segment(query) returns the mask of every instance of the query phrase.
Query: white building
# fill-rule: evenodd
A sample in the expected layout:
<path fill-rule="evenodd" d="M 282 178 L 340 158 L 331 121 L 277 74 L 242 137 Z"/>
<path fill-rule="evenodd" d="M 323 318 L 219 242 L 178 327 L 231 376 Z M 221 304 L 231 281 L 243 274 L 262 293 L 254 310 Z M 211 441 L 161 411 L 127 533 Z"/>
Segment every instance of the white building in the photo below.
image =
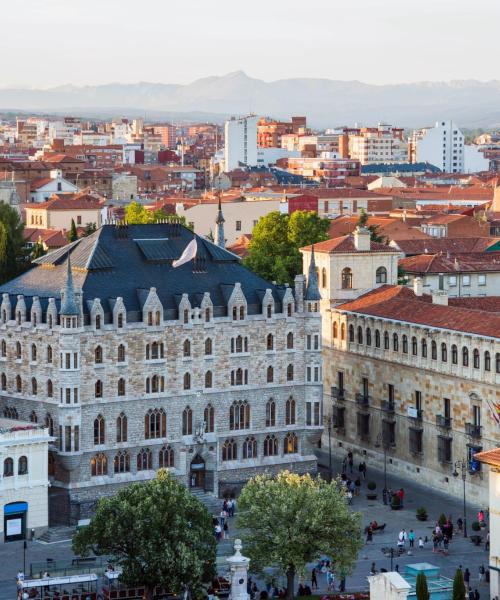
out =
<path fill-rule="evenodd" d="M 476 173 L 486 171 L 488 171 L 490 166 L 490 161 L 484 155 L 484 149 L 478 146 L 472 145 L 464 145 L 464 173 Z"/>
<path fill-rule="evenodd" d="M 412 143 L 414 147 L 414 152 L 415 162 L 427 162 L 439 168 L 444 172 L 453 173 L 464 172 L 464 136 L 456 124 L 452 120 L 436 122 L 435 127 L 427 128 L 422 129 L 413 133 Z"/>
<path fill-rule="evenodd" d="M 282 158 L 300 157 L 300 151 L 290 151 L 284 148 L 272 147 L 267 147 L 263 148 L 257 148 L 257 165 L 262 167 L 266 167 L 271 165 L 275 165 L 277 161 Z"/>
<path fill-rule="evenodd" d="M 30 192 L 30 201 L 33 203 L 42 203 L 50 199 L 53 194 L 62 194 L 75 193 L 78 191 L 78 187 L 69 181 L 63 178 L 60 169 L 55 169 L 50 172 L 50 177 L 36 180 L 32 182 Z"/>
<path fill-rule="evenodd" d="M 48 130 L 49 134 L 49 141 L 52 145 L 54 139 L 63 139 L 66 146 L 67 145 L 74 145 L 74 135 L 81 130 L 81 123 L 79 120 L 67 117 L 62 121 L 56 121 L 50 122 Z"/>
<path fill-rule="evenodd" d="M 52 440 L 45 425 L 17 420 L 17 410 L 13 408 L 9 419 L 0 417 L 0 458 L 2 466 L 2 476 L 0 480 L 1 517 L 0 522 L 0 541 L 13 541 L 26 538 L 32 528 L 38 534 L 48 527 L 48 445 Z"/>
<path fill-rule="evenodd" d="M 403 138 L 403 129 L 394 127 L 390 125 L 379 123 L 377 127 L 360 129 L 358 133 L 349 135 L 349 154 L 352 159 L 359 160 L 361 164 L 393 163 L 403 163 L 408 161 L 408 144 Z"/>
<path fill-rule="evenodd" d="M 239 118 L 233 117 L 225 123 L 225 153 L 224 157 L 225 163 L 225 170 L 230 171 L 242 165 L 253 166 L 257 166 L 257 116 L 253 115 Z"/>

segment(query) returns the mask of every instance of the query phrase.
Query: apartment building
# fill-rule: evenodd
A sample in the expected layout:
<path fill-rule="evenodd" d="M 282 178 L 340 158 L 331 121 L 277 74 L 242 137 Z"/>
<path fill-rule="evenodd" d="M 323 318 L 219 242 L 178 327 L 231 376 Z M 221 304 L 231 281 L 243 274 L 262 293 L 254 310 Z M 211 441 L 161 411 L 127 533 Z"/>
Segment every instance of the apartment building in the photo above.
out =
<path fill-rule="evenodd" d="M 384 163 L 403 163 L 408 161 L 408 145 L 404 138 L 404 132 L 403 128 L 398 128 L 388 125 L 379 123 L 377 127 L 363 128 L 353 131 L 349 130 L 349 154 L 350 158 L 358 160 L 362 165 Z"/>
<path fill-rule="evenodd" d="M 225 123 L 224 171 L 231 171 L 240 166 L 257 166 L 257 124 L 258 118 L 254 114 L 249 116 L 237 118 L 233 117 Z"/>
<path fill-rule="evenodd" d="M 427 162 L 437 167 L 447 173 L 457 173 L 464 172 L 464 153 L 465 139 L 463 134 L 456 124 L 450 120 L 437 121 L 435 126 L 421 129 L 413 132 L 410 142 L 410 158 L 411 162 Z"/>

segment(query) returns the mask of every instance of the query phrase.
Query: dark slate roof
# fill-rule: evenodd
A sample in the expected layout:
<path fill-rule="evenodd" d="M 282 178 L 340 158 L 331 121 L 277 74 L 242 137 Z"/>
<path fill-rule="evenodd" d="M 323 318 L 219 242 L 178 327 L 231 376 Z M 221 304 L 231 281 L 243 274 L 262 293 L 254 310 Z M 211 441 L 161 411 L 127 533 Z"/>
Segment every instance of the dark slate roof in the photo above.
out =
<path fill-rule="evenodd" d="M 17 278 L 0 286 L 0 294 L 6 292 L 11 295 L 11 304 L 15 306 L 17 294 L 24 294 L 28 311 L 31 306 L 30 296 L 39 296 L 42 309 L 46 309 L 49 297 L 55 297 L 58 304 L 61 290 L 66 284 L 67 258 L 70 254 L 75 289 L 82 289 L 84 310 L 87 314 L 94 298 L 100 298 L 104 310 L 108 317 L 117 296 L 122 297 L 128 313 L 127 320 L 139 320 L 143 304 L 151 287 L 155 287 L 165 310 L 166 318 L 176 318 L 179 302 L 183 293 L 188 293 L 192 306 L 199 306 L 204 293 L 209 291 L 216 317 L 224 314 L 235 283 L 239 282 L 246 297 L 250 314 L 262 311 L 260 297 L 267 288 L 271 289 L 279 310 L 286 287 L 271 284 L 241 265 L 238 257 L 197 235 L 199 263 L 193 261 L 174 269 L 171 260 L 179 258 L 183 251 L 194 235 L 190 230 L 178 224 L 156 223 L 157 224 L 119 226 L 115 225 L 105 225 L 92 234 L 45 255 L 35 261 L 36 266 Z"/>

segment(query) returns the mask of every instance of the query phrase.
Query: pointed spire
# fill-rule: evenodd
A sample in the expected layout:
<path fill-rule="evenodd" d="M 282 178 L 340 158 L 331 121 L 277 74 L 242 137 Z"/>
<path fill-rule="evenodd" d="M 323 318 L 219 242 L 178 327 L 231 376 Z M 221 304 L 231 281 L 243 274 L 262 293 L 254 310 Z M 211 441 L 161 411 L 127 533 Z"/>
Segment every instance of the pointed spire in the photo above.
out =
<path fill-rule="evenodd" d="M 321 300 L 321 296 L 319 290 L 318 277 L 316 269 L 315 257 L 314 250 L 314 244 L 312 244 L 311 249 L 311 261 L 310 261 L 305 299 L 309 301 L 317 301 Z"/>
<path fill-rule="evenodd" d="M 220 193 L 219 191 L 218 196 L 218 211 L 216 221 L 215 244 L 220 247 L 224 249 L 225 247 L 224 224 L 225 220 L 222 213 Z"/>
<path fill-rule="evenodd" d="M 68 252 L 67 267 L 67 275 L 66 284 L 64 290 L 63 290 L 60 314 L 67 316 L 79 316 L 79 310 L 76 303 L 72 273 L 70 256 Z"/>

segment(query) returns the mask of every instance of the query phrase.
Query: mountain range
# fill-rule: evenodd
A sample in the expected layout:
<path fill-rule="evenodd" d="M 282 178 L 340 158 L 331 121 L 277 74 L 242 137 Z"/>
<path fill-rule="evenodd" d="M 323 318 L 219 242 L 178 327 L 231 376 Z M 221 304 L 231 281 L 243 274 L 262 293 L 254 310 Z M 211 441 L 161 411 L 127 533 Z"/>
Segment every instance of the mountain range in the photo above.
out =
<path fill-rule="evenodd" d="M 144 115 L 149 119 L 188 119 L 221 121 L 233 114 L 238 115 L 252 113 L 285 119 L 293 115 L 306 115 L 312 127 L 331 127 L 354 124 L 371 125 L 381 121 L 405 127 L 419 127 L 431 125 L 437 120 L 452 118 L 460 126 L 468 128 L 489 128 L 500 127 L 500 80 L 485 82 L 466 80 L 442 82 L 420 82 L 403 84 L 375 85 L 354 81 L 307 78 L 285 79 L 269 82 L 250 77 L 243 72 L 239 71 L 222 76 L 207 77 L 185 85 L 141 82 L 134 84 L 111 83 L 106 85 L 84 86 L 66 85 L 44 89 L 0 88 L 0 110 L 4 113 L 9 110 L 51 114 L 55 113 L 99 117 Z"/>

